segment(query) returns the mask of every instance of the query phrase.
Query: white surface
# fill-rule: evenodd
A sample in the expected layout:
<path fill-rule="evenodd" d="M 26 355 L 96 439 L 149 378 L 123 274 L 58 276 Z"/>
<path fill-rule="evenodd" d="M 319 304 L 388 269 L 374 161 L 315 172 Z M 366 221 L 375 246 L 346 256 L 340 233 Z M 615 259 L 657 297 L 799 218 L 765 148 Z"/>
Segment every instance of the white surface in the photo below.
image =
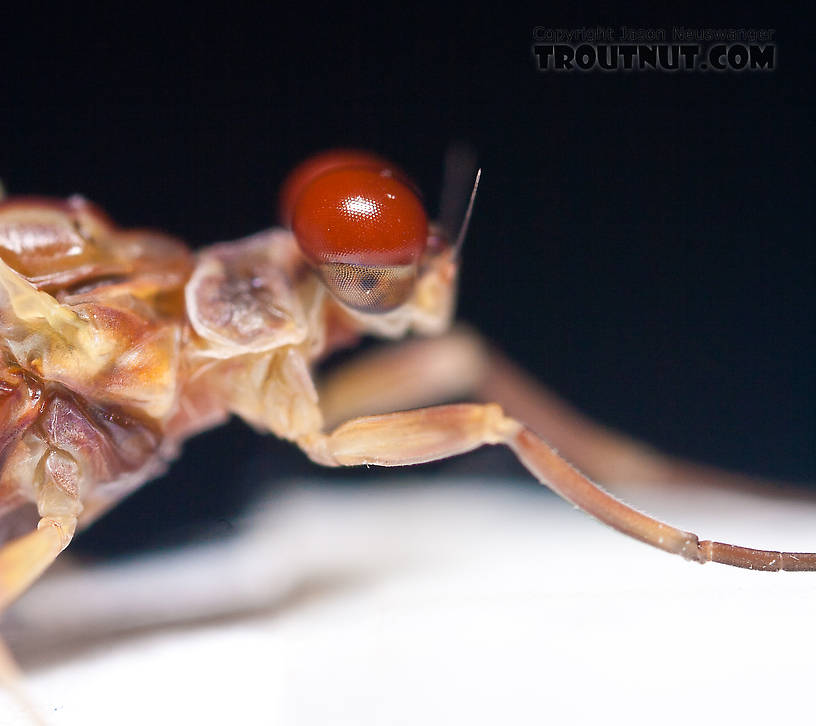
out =
<path fill-rule="evenodd" d="M 701 567 L 633 542 L 601 526 L 541 489 L 438 482 L 395 489 L 347 489 L 302 485 L 267 506 L 242 538 L 219 548 L 208 546 L 95 572 L 51 576 L 19 603 L 6 627 L 27 670 L 27 688 L 51 724 L 370 724 L 769 723 L 812 723 L 816 664 L 816 573 L 752 573 L 711 564 Z M 726 493 L 644 491 L 627 497 L 669 521 L 708 537 L 745 545 L 816 550 L 816 507 Z M 182 620 L 232 610 L 245 614 L 115 635 L 110 632 L 142 623 Z M 0 723 L 24 723 L 9 703 L 0 701 Z"/>

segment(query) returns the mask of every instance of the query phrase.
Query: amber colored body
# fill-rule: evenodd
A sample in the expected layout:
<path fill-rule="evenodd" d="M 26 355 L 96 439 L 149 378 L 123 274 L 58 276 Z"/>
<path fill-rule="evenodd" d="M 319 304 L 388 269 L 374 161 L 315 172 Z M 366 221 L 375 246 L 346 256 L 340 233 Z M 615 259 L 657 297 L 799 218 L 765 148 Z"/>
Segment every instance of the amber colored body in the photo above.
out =
<path fill-rule="evenodd" d="M 0 535 L 4 539 L 35 526 L 40 498 L 62 498 L 62 505 L 88 521 L 147 478 L 159 472 L 174 446 L 167 436 L 178 398 L 180 353 L 185 319 L 182 290 L 194 264 L 185 246 L 161 234 L 118 231 L 102 213 L 79 198 L 63 202 L 35 199 L 12 200 L 0 205 L 0 404 L 3 423 L 0 456 Z"/>
<path fill-rule="evenodd" d="M 469 332 L 446 333 L 451 323 L 460 245 L 427 221 L 415 192 L 390 170 L 348 169 L 332 153 L 325 158 L 341 164 L 307 182 L 294 200 L 293 227 L 301 236 L 277 228 L 237 241 L 213 245 L 194 255 L 179 241 L 156 232 L 120 230 L 97 208 L 77 196 L 64 202 L 32 198 L 0 202 L 0 610 L 27 588 L 70 542 L 73 534 L 164 468 L 186 438 L 235 414 L 259 429 L 292 441 L 314 461 L 330 466 L 374 465 L 401 466 L 449 457 L 490 443 L 507 445 L 536 478 L 572 503 L 624 534 L 691 560 L 770 570 L 816 570 L 816 554 L 763 551 L 703 540 L 632 509 L 602 490 L 560 456 L 543 435 L 590 475 L 605 481 L 729 481 L 729 475 L 673 460 L 591 422 L 533 382 Z M 412 332 L 433 337 L 355 362 L 317 387 L 313 377 L 314 363 L 332 349 L 351 344 L 364 334 L 396 339 Z M 430 405 L 471 396 L 492 402 L 484 404 Z M 366 234 L 354 235 L 358 208 L 365 210 Z"/>
<path fill-rule="evenodd" d="M 361 326 L 326 294 L 309 269 L 290 234 L 280 229 L 237 243 L 217 245 L 194 257 L 181 242 L 152 232 L 119 230 L 97 209 L 80 198 L 64 202 L 36 199 L 11 200 L 0 205 L 0 510 L 0 538 L 6 540 L 36 526 L 39 500 L 57 495 L 84 525 L 164 468 L 186 437 L 222 422 L 231 412 L 283 438 L 296 439 L 323 427 L 309 366 L 330 347 L 354 341 Z"/>
<path fill-rule="evenodd" d="M 138 486 L 162 471 L 185 438 L 237 414 L 257 428 L 300 443 L 303 447 L 323 429 L 323 418 L 311 373 L 312 364 L 331 349 L 355 342 L 363 331 L 396 338 L 411 328 L 430 334 L 449 325 L 454 285 L 451 264 L 440 258 L 424 261 L 425 274 L 397 313 L 371 316 L 348 309 L 328 294 L 290 232 L 277 228 L 237 242 L 216 244 L 194 256 L 181 241 L 148 230 L 121 231 L 97 208 L 78 196 L 65 201 L 31 198 L 10 199 L 0 205 L 0 543 L 34 528 L 41 516 L 74 516 L 83 527 Z"/>

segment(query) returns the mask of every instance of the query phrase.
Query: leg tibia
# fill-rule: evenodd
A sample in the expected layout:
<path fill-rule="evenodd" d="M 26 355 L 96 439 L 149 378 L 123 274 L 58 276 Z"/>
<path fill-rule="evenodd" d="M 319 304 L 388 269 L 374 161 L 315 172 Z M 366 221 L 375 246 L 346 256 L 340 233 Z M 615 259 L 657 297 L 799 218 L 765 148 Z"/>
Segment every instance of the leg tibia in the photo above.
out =
<path fill-rule="evenodd" d="M 563 459 L 549 446 L 528 429 L 522 429 L 507 442 L 528 470 L 540 481 L 566 500 L 610 526 L 632 537 L 688 559 L 702 561 L 699 556 L 697 536 L 667 525 L 629 507 L 601 489 Z"/>
<path fill-rule="evenodd" d="M 768 571 L 816 571 L 816 553 L 803 553 L 783 552 L 759 550 L 710 541 L 701 541 L 699 546 L 704 561 L 710 561 L 748 569 L 752 569 Z"/>
<path fill-rule="evenodd" d="M 712 561 L 743 568 L 771 571 L 816 571 L 816 553 L 793 553 L 759 550 L 710 541 L 698 541 L 697 535 L 667 525 L 629 507 L 605 492 L 575 469 L 537 436 L 526 429 L 521 429 L 508 443 L 533 475 L 561 496 L 593 516 L 623 533 L 664 550 L 701 563 Z"/>

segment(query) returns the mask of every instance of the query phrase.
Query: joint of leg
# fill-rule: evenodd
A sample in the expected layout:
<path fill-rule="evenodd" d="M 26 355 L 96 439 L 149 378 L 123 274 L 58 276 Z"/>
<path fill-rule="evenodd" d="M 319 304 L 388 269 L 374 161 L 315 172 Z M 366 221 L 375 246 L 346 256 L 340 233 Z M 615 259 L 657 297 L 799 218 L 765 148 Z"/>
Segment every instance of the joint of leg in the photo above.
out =
<path fill-rule="evenodd" d="M 509 443 L 525 428 L 522 424 L 512 418 L 505 416 L 501 407 L 497 404 L 485 404 L 485 409 L 486 427 L 489 432 L 489 440 L 487 443 Z"/>
<path fill-rule="evenodd" d="M 38 524 L 38 530 L 42 530 L 53 526 L 59 537 L 60 545 L 60 551 L 64 550 L 70 543 L 76 529 L 77 521 L 76 517 L 68 516 L 58 516 L 56 517 L 46 517 L 41 519 Z"/>
<path fill-rule="evenodd" d="M 706 542 L 700 542 L 696 534 L 690 533 L 685 533 L 686 535 L 682 548 L 679 553 L 684 559 L 697 562 L 702 565 L 711 560 L 711 558 L 706 549 Z"/>
<path fill-rule="evenodd" d="M 296 439 L 296 443 L 307 455 L 313 462 L 322 466 L 335 467 L 340 465 L 330 450 L 328 437 L 324 435 L 306 435 Z"/>

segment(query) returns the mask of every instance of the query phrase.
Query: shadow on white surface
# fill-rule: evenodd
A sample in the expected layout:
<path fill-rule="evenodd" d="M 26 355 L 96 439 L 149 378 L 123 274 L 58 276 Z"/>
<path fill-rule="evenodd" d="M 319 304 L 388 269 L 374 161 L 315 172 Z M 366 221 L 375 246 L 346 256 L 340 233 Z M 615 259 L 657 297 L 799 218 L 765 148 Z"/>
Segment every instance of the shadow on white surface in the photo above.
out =
<path fill-rule="evenodd" d="M 54 573 L 25 596 L 10 613 L 3 629 L 27 672 L 27 688 L 51 724 L 235 723 L 268 724 L 617 723 L 808 722 L 816 667 L 813 660 L 816 576 L 806 573 L 756 573 L 710 564 L 702 567 L 631 541 L 600 525 L 540 488 L 482 483 L 440 482 L 399 488 L 332 488 L 330 484 L 298 484 L 248 518 L 245 532 L 237 538 L 101 568 Z M 642 490 L 628 497 L 649 512 L 703 536 L 749 546 L 797 550 L 816 550 L 816 505 L 719 492 Z M 5 700 L 3 723 L 26 723 Z"/>

